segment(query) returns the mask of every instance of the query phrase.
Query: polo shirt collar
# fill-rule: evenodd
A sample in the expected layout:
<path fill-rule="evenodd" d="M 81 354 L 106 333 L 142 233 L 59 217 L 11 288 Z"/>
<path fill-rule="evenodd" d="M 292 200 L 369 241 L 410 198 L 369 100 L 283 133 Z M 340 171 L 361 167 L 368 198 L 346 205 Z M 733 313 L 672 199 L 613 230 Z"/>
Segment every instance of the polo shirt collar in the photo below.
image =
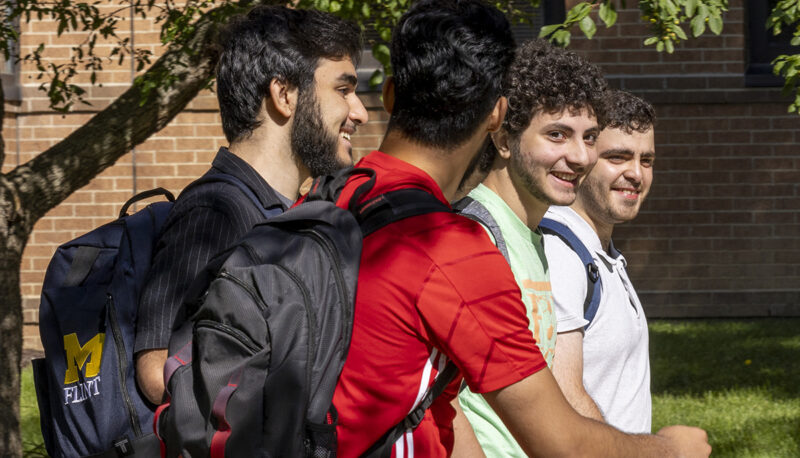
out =
<path fill-rule="evenodd" d="M 282 195 L 273 189 L 255 169 L 247 162 L 231 152 L 225 147 L 221 147 L 215 157 L 212 163 L 212 168 L 224 173 L 234 176 L 243 182 L 255 194 L 259 201 L 265 209 L 280 207 L 285 210 L 294 201 L 290 198 Z"/>
<path fill-rule="evenodd" d="M 621 252 L 617 250 L 612 241 L 610 241 L 608 253 L 604 250 L 598 236 L 586 220 L 571 208 L 563 206 L 551 206 L 545 216 L 558 220 L 568 226 L 590 251 L 596 253 L 609 266 L 620 263 L 625 267 L 627 263 Z"/>

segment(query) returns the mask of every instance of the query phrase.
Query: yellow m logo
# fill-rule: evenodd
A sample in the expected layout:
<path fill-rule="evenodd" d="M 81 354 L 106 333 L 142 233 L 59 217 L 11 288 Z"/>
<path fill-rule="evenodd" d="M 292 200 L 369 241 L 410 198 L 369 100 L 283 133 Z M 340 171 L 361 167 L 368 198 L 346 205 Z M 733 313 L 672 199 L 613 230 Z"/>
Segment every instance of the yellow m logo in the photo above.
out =
<path fill-rule="evenodd" d="M 105 336 L 103 332 L 96 335 L 83 346 L 80 345 L 77 334 L 73 333 L 64 336 L 64 346 L 66 353 L 66 361 L 67 367 L 64 384 L 74 383 L 79 381 L 79 371 L 86 365 L 85 377 L 95 377 L 99 372 L 101 364 L 103 346 Z M 86 362 L 91 356 L 91 359 L 87 365 Z"/>

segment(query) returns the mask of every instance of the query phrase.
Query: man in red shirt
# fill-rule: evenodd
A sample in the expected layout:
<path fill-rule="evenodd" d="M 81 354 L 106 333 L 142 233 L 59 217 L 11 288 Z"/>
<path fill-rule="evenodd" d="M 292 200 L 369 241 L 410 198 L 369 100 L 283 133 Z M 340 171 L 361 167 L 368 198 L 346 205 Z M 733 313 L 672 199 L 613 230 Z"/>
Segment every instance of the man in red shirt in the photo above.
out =
<path fill-rule="evenodd" d="M 706 456 L 711 452 L 703 430 L 672 426 L 655 435 L 631 436 L 577 414 L 564 399 L 534 342 L 520 294 L 509 266 L 479 224 L 455 214 L 439 212 L 407 218 L 380 229 L 364 239 L 350 350 L 333 398 L 338 415 L 338 457 L 358 456 L 408 414 L 449 359 L 454 362 L 471 390 L 483 394 L 528 454 L 547 456 L 576 455 L 635 456 Z M 488 133 L 500 128 L 508 104 L 501 94 L 501 82 L 512 58 L 514 43 L 507 21 L 500 12 L 478 0 L 424 0 L 415 4 L 401 19 L 394 31 L 391 53 L 394 76 L 384 84 L 384 103 L 391 116 L 382 146 L 357 164 L 376 171 L 376 184 L 363 200 L 396 189 L 419 188 L 448 203 L 485 144 Z M 462 379 L 458 377 L 434 403 L 417 429 L 407 431 L 393 446 L 393 457 L 441 457 L 453 454 L 453 410 L 450 404 Z M 351 179 L 338 202 L 345 207 L 361 179 Z"/>

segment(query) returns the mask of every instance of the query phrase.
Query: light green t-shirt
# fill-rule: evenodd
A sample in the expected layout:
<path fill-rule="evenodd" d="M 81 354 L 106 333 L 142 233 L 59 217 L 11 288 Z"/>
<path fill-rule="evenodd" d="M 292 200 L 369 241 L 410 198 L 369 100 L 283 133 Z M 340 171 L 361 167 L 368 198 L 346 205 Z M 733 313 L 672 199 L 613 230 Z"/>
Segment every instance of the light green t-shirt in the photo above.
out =
<path fill-rule="evenodd" d="M 499 227 L 508 250 L 510 266 L 521 291 L 521 296 L 529 317 L 529 327 L 549 367 L 552 363 L 556 339 L 556 320 L 547 264 L 541 234 L 528 228 L 499 196 L 483 185 L 479 185 L 468 196 L 481 203 L 490 213 Z M 487 457 L 526 456 L 499 418 L 481 395 L 465 389 L 459 394 L 459 402 L 477 437 Z"/>

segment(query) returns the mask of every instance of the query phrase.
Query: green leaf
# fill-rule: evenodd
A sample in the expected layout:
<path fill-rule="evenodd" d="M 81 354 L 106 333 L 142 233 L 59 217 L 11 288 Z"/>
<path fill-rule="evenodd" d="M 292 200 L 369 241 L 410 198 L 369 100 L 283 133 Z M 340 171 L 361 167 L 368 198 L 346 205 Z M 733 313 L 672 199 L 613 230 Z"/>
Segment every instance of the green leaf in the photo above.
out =
<path fill-rule="evenodd" d="M 602 3 L 599 10 L 598 14 L 601 20 L 605 23 L 606 27 L 610 27 L 616 23 L 617 17 L 617 13 L 615 9 L 613 3 Z"/>
<path fill-rule="evenodd" d="M 664 42 L 662 41 L 658 41 L 656 47 L 656 48 L 658 52 L 662 52 L 664 49 Z"/>
<path fill-rule="evenodd" d="M 654 44 L 658 41 L 658 37 L 649 37 L 644 41 L 644 45 L 647 46 Z"/>
<path fill-rule="evenodd" d="M 377 87 L 379 85 L 384 81 L 384 74 L 382 70 L 378 69 L 376 69 L 371 75 L 369 79 L 369 84 L 371 88 Z"/>
<path fill-rule="evenodd" d="M 692 36 L 696 37 L 700 36 L 705 30 L 706 26 L 704 17 L 698 15 L 691 20 L 690 24 L 692 31 Z"/>
<path fill-rule="evenodd" d="M 557 31 L 552 35 L 551 40 L 558 45 L 562 47 L 568 47 L 570 43 L 571 36 L 568 30 L 561 29 Z"/>
<path fill-rule="evenodd" d="M 541 39 L 550 35 L 561 27 L 562 27 L 563 24 L 553 24 L 551 25 L 544 26 L 540 29 L 539 36 Z"/>
<path fill-rule="evenodd" d="M 672 40 L 668 40 L 664 42 L 667 53 L 672 54 L 674 51 L 674 45 Z"/>
<path fill-rule="evenodd" d="M 800 46 L 800 36 L 796 36 L 792 38 L 790 42 L 792 46 Z"/>
<path fill-rule="evenodd" d="M 591 3 L 585 2 L 581 2 L 572 8 L 567 12 L 565 23 L 570 23 L 579 21 L 589 13 L 591 9 Z"/>
<path fill-rule="evenodd" d="M 709 27 L 712 32 L 717 35 L 721 33 L 723 26 L 722 18 L 719 16 L 715 16 L 710 18 L 709 19 Z"/>
<path fill-rule="evenodd" d="M 698 0 L 687 0 L 684 6 L 686 16 L 689 17 L 693 17 L 697 8 L 698 4 Z"/>
<path fill-rule="evenodd" d="M 390 49 L 386 44 L 382 43 L 376 43 L 372 48 L 372 54 L 379 62 L 385 66 L 390 62 Z"/>
<path fill-rule="evenodd" d="M 687 36 L 681 27 L 677 25 L 675 25 L 672 29 L 672 30 L 676 35 L 678 37 L 683 40 L 687 40 Z"/>
<path fill-rule="evenodd" d="M 591 39 L 595 35 L 596 31 L 596 26 L 592 18 L 588 15 L 582 19 L 579 24 L 580 29 L 583 31 L 587 38 Z"/>

